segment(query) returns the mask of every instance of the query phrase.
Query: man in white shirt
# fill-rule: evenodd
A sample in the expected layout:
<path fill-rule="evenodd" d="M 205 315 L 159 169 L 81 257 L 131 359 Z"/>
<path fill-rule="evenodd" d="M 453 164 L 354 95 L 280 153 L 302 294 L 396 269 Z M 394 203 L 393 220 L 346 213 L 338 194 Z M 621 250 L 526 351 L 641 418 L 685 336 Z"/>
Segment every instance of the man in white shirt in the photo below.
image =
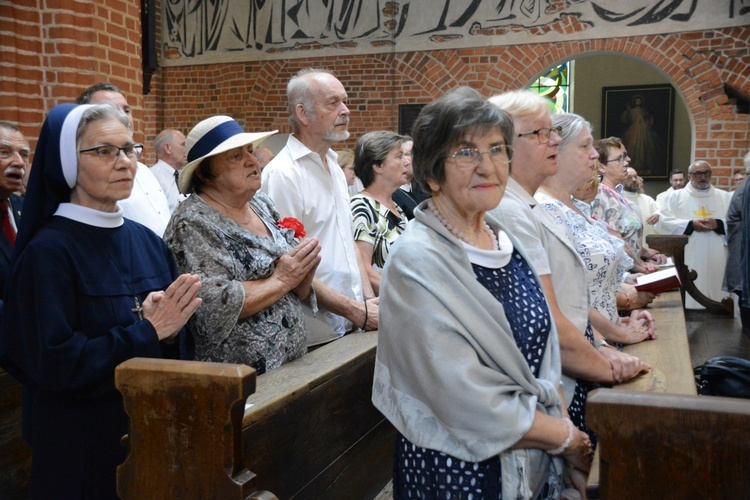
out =
<path fill-rule="evenodd" d="M 691 269 L 697 272 L 696 286 L 704 295 L 713 300 L 720 301 L 729 295 L 721 289 L 727 257 L 726 234 L 726 215 L 731 199 L 731 193 L 716 188 L 711 185 L 711 166 L 705 161 L 697 161 L 688 168 L 690 183 L 684 188 L 668 196 L 660 207 L 660 221 L 654 226 L 660 234 L 689 235 L 689 242 L 685 249 L 685 264 Z M 689 309 L 704 309 L 702 305 L 689 296 L 685 297 L 685 307 Z"/>
<path fill-rule="evenodd" d="M 331 146 L 348 138 L 349 110 L 346 105 L 347 95 L 342 83 L 327 71 L 306 69 L 291 78 L 287 87 L 288 105 L 293 132 L 286 145 L 263 171 L 263 184 L 261 190 L 271 197 L 282 217 L 295 217 L 303 223 L 308 236 L 319 238 L 322 247 L 321 262 L 316 272 L 315 287 L 318 303 L 324 310 L 315 317 L 308 307 L 307 322 L 311 345 L 333 339 L 354 329 L 375 330 L 378 324 L 378 300 L 374 295 L 354 242 L 351 213 L 346 180 Z"/>
<path fill-rule="evenodd" d="M 180 193 L 177 182 L 180 170 L 187 162 L 185 150 L 186 138 L 180 131 L 172 129 L 165 129 L 157 135 L 154 141 L 154 146 L 158 159 L 157 163 L 151 167 L 151 171 L 155 176 L 167 198 L 170 213 L 172 213 L 179 203 L 185 199 L 185 196 Z"/>
<path fill-rule="evenodd" d="M 117 203 L 123 210 L 124 216 L 149 228 L 161 237 L 163 235 L 170 218 L 170 213 L 167 199 L 158 182 L 147 166 L 138 161 L 132 191 L 130 197 Z M 131 109 L 125 97 L 118 87 L 108 82 L 101 82 L 86 89 L 76 100 L 77 104 L 98 104 L 109 103 L 114 105 L 130 117 L 132 125 Z"/>

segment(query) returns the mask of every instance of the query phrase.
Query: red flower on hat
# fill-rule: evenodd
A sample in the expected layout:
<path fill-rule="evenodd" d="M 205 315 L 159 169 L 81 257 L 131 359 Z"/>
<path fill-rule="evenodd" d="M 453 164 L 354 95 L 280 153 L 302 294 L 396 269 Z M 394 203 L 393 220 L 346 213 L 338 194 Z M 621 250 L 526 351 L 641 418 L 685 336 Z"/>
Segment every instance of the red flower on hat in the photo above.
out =
<path fill-rule="evenodd" d="M 306 234 L 303 223 L 297 219 L 293 217 L 285 217 L 278 221 L 277 226 L 283 229 L 290 229 L 294 231 L 294 238 L 303 238 Z"/>

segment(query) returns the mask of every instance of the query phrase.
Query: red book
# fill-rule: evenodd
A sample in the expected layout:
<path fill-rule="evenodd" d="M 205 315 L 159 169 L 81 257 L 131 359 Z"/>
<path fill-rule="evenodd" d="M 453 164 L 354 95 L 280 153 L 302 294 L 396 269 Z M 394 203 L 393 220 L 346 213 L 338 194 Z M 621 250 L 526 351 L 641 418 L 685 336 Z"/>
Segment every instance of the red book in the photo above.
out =
<path fill-rule="evenodd" d="M 681 282 L 675 266 L 671 268 L 665 269 L 646 275 L 641 276 L 637 278 L 637 282 L 635 288 L 639 291 L 646 291 L 656 294 L 681 287 Z"/>

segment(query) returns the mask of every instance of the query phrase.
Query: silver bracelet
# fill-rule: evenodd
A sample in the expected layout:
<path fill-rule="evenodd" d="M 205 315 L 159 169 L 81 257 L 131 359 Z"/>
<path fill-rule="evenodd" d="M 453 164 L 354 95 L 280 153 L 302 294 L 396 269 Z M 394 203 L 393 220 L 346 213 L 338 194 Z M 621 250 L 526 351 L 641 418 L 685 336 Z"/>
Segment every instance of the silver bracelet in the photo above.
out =
<path fill-rule="evenodd" d="M 547 451 L 548 454 L 553 455 L 559 455 L 566 451 L 570 445 L 573 439 L 575 431 L 575 428 L 572 422 L 569 418 L 564 418 L 563 421 L 567 424 L 568 428 L 568 434 L 567 438 L 561 446 L 557 448 Z"/>

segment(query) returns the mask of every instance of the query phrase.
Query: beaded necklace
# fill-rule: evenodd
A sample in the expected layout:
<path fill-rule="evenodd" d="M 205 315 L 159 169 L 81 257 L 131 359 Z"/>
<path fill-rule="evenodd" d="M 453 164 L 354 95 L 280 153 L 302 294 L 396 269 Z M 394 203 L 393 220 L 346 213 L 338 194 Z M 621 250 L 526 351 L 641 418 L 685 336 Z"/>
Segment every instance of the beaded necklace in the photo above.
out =
<path fill-rule="evenodd" d="M 464 234 L 447 221 L 435 206 L 432 200 L 427 201 L 427 209 L 458 239 L 463 242 L 472 246 L 476 246 L 464 236 Z M 488 224 L 484 220 L 483 222 L 485 231 L 488 235 L 492 244 L 493 250 L 499 250 L 498 241 L 497 236 Z"/>

